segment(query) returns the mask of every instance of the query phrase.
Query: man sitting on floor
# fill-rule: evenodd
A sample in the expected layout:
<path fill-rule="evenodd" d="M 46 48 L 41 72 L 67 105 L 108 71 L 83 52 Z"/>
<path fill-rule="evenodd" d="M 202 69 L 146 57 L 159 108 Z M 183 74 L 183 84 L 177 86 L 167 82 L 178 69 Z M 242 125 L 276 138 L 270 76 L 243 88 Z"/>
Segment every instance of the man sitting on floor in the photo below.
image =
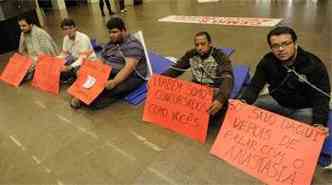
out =
<path fill-rule="evenodd" d="M 272 51 L 264 56 L 258 64 L 254 75 L 249 86 L 245 91 L 241 98 L 244 101 L 249 104 L 254 104 L 257 106 L 265 109 L 294 119 L 303 122 L 316 126 L 328 133 L 327 123 L 329 110 L 330 92 L 330 84 L 328 74 L 326 68 L 320 59 L 316 56 L 309 52 L 304 50 L 297 45 L 297 36 L 293 29 L 286 27 L 277 27 L 270 31 L 267 37 L 267 41 Z M 259 93 L 263 88 L 268 83 L 269 96 L 258 97 Z"/>
<path fill-rule="evenodd" d="M 35 66 L 37 59 L 38 56 L 43 54 L 47 54 L 52 56 L 56 56 L 57 54 L 57 47 L 51 36 L 44 30 L 33 24 L 33 22 L 31 18 L 27 16 L 22 16 L 18 18 L 18 23 L 22 32 L 21 32 L 19 44 L 19 53 L 26 55 L 32 58 L 33 62 L 33 64 L 30 68 L 28 73 L 25 78 L 25 80 L 30 80 L 32 79 Z"/>
<path fill-rule="evenodd" d="M 70 83 L 74 81 L 76 77 L 76 73 L 78 69 L 82 63 L 84 59 L 94 60 L 97 58 L 95 53 L 91 44 L 90 38 L 86 34 L 79 32 L 73 19 L 65 18 L 60 25 L 64 32 L 63 47 L 62 51 L 59 57 L 65 58 L 66 63 L 64 68 L 61 74 L 61 81 L 64 83 Z"/>
<path fill-rule="evenodd" d="M 88 107 L 95 110 L 103 108 L 108 106 L 117 100 L 121 99 L 136 88 L 144 83 L 147 73 L 147 64 L 142 44 L 132 35 L 127 32 L 126 26 L 123 20 L 119 17 L 113 17 L 107 22 L 107 26 L 109 33 L 110 37 L 110 41 L 104 48 L 102 52 L 102 58 L 105 64 L 110 65 L 112 68 L 109 78 L 104 90 Z M 70 105 L 74 108 L 79 108 L 82 104 L 77 98 L 73 98 Z"/>
<path fill-rule="evenodd" d="M 192 70 L 193 82 L 209 86 L 214 88 L 214 100 L 211 105 L 208 111 L 211 116 L 209 123 L 214 122 L 212 123 L 220 122 L 220 119 L 226 109 L 228 100 L 233 87 L 233 77 L 231 61 L 223 52 L 212 46 L 211 36 L 206 32 L 200 32 L 195 35 L 194 40 L 195 48 L 187 51 L 183 57 L 181 57 L 179 61 L 167 71 L 162 74 L 163 75 L 171 77 L 176 77 L 180 75 L 187 69 L 191 67 Z"/>

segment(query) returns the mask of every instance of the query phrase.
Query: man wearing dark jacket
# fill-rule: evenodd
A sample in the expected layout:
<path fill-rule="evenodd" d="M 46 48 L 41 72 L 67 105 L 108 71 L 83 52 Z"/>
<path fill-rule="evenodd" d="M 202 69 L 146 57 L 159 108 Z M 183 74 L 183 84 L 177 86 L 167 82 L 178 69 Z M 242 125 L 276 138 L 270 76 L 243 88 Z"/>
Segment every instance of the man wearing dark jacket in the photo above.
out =
<path fill-rule="evenodd" d="M 176 77 L 180 75 L 187 69 L 191 67 L 193 79 L 193 82 L 198 83 L 209 86 L 215 89 L 214 100 L 209 108 L 208 112 L 212 117 L 210 118 L 210 122 L 218 122 L 223 112 L 222 110 L 225 110 L 231 91 L 233 87 L 233 78 L 232 67 L 231 62 L 227 56 L 221 51 L 212 46 L 211 36 L 206 32 L 200 32 L 195 35 L 194 40 L 195 48 L 190 50 L 186 52 L 184 56 L 179 59 L 179 61 L 167 71 L 162 74 L 171 77 Z"/>
<path fill-rule="evenodd" d="M 254 104 L 257 106 L 268 110 L 294 119 L 300 121 L 317 126 L 326 132 L 328 132 L 327 124 L 328 118 L 330 95 L 330 84 L 328 74 L 326 68 L 319 58 L 311 53 L 307 52 L 297 45 L 297 36 L 293 29 L 286 27 L 276 27 L 268 34 L 267 39 L 269 45 L 272 51 L 266 54 L 257 65 L 255 73 L 249 86 L 240 98 L 249 104 Z M 258 98 L 259 93 L 266 84 L 268 84 L 269 94 L 271 96 L 266 96 Z"/>

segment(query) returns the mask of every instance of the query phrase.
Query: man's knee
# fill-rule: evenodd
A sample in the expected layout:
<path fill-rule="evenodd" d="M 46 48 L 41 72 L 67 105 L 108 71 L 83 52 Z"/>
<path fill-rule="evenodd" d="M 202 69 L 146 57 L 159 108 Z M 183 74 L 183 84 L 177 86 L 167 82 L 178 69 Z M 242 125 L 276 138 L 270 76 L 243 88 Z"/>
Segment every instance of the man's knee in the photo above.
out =
<path fill-rule="evenodd" d="M 257 100 L 254 104 L 254 105 L 258 107 L 266 110 L 272 112 L 285 116 L 289 116 L 291 113 L 291 109 L 289 109 L 280 105 L 277 101 L 272 98 L 274 97 L 268 96 L 266 97 L 262 97 L 258 99 Z"/>
<path fill-rule="evenodd" d="M 299 109 L 295 111 L 292 115 L 290 115 L 291 118 L 296 120 L 302 122 L 310 124 L 312 124 L 312 117 L 313 115 L 312 108 L 306 108 L 304 109 Z"/>

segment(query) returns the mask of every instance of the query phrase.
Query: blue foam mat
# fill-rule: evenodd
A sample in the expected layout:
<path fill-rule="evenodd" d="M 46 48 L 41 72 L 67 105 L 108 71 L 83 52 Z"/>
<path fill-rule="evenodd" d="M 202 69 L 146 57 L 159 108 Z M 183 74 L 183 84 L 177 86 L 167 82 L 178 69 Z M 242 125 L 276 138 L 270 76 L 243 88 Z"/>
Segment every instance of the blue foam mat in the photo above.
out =
<path fill-rule="evenodd" d="M 233 53 L 234 51 L 235 53 L 235 49 L 231 48 L 217 48 L 220 50 L 227 56 L 231 56 Z"/>
<path fill-rule="evenodd" d="M 174 63 L 169 60 L 153 52 L 149 51 L 148 53 L 152 68 L 153 73 L 158 74 L 160 74 L 168 69 Z M 147 87 L 146 88 L 147 82 L 145 82 L 145 83 L 126 96 L 125 99 L 128 103 L 135 105 L 137 105 L 143 101 L 146 97 Z"/>
<path fill-rule="evenodd" d="M 331 164 L 332 156 L 332 109 L 329 113 L 329 119 L 328 123 L 329 131 L 329 137 L 327 137 L 323 146 L 319 161 L 320 166 L 329 166 L 327 165 Z"/>
<path fill-rule="evenodd" d="M 329 119 L 328 123 L 329 131 L 330 131 L 329 133 L 329 137 L 327 137 L 323 147 L 323 152 L 328 154 L 332 155 L 332 109 L 329 113 Z"/>
<path fill-rule="evenodd" d="M 238 97 L 242 88 L 247 82 L 250 78 L 249 67 L 246 65 L 235 65 L 237 66 L 233 66 L 234 82 L 234 86 L 231 93 L 230 98 L 234 98 Z"/>

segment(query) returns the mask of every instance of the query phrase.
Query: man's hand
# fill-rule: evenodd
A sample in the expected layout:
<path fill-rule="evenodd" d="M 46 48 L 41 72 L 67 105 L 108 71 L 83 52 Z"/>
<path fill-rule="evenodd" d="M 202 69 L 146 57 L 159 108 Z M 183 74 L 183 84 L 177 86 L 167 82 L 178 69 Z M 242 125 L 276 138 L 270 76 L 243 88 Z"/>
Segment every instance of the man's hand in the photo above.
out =
<path fill-rule="evenodd" d="M 72 68 L 69 64 L 68 66 L 64 66 L 62 70 L 62 72 L 67 72 L 71 70 Z"/>
<path fill-rule="evenodd" d="M 114 80 L 109 80 L 108 82 L 107 80 L 105 87 L 107 90 L 111 90 L 112 89 L 117 85 Z"/>
<path fill-rule="evenodd" d="M 325 134 L 327 135 L 325 136 L 329 136 L 329 128 L 326 127 L 322 125 L 318 124 L 314 124 L 313 126 L 318 128 L 319 129 Z"/>
<path fill-rule="evenodd" d="M 212 104 L 210 106 L 208 110 L 208 113 L 211 115 L 215 115 L 223 106 L 223 105 L 220 101 L 216 100 L 214 100 Z"/>
<path fill-rule="evenodd" d="M 32 64 L 28 70 L 29 73 L 34 71 L 35 70 L 35 66 L 37 65 L 33 64 Z"/>
<path fill-rule="evenodd" d="M 47 55 L 43 52 L 38 52 L 37 54 L 37 58 L 38 57 L 45 55 Z"/>
<path fill-rule="evenodd" d="M 61 59 L 65 59 L 65 56 L 63 55 L 58 55 L 54 58 Z"/>

